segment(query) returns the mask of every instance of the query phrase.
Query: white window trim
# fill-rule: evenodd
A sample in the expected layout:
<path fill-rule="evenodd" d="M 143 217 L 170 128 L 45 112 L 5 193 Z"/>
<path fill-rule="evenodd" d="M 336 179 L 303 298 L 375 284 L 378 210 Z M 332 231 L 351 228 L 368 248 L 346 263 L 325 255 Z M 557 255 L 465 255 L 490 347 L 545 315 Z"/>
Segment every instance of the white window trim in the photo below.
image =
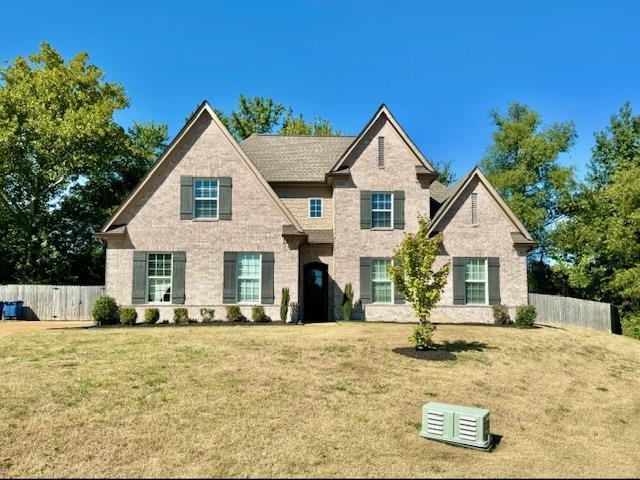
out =
<path fill-rule="evenodd" d="M 236 256 L 236 297 L 238 301 L 238 305 L 260 305 L 262 296 L 261 297 L 262 277 L 262 254 L 255 252 L 238 252 Z M 256 277 L 240 277 L 238 270 L 239 261 L 238 260 L 239 256 L 244 255 L 258 255 L 259 259 L 258 282 L 258 297 L 257 301 L 240 301 L 240 279 L 247 279 L 254 280 Z"/>
<path fill-rule="evenodd" d="M 173 254 L 169 252 L 149 252 L 147 256 L 146 277 L 146 304 L 151 305 L 166 305 L 172 303 L 173 287 Z M 158 279 L 167 278 L 167 276 L 153 276 L 149 275 L 149 259 L 151 255 L 170 255 L 170 272 L 169 276 L 170 284 L 170 293 L 168 301 L 153 301 L 153 302 L 149 300 L 149 291 L 150 279 L 154 278 Z"/>
<path fill-rule="evenodd" d="M 310 197 L 308 200 L 308 217 L 311 219 L 319 219 L 323 218 L 324 212 L 323 198 L 321 197 Z M 320 216 L 318 217 L 314 217 L 311 215 L 312 211 L 311 210 L 311 206 L 312 200 L 319 200 L 320 202 Z"/>
<path fill-rule="evenodd" d="M 485 278 L 484 282 L 476 280 L 466 280 L 466 263 L 465 266 L 465 304 L 470 305 L 489 305 L 489 295 L 488 286 L 489 282 L 488 277 L 488 258 L 484 257 L 469 257 L 470 260 L 482 260 L 484 263 L 484 268 L 485 272 L 484 278 Z M 466 292 L 466 283 L 485 283 L 485 301 L 482 303 L 471 303 L 467 301 Z"/>
<path fill-rule="evenodd" d="M 371 224 L 372 230 L 394 230 L 394 196 L 393 192 L 376 191 L 371 193 Z M 390 195 L 390 201 L 391 205 L 390 212 L 390 227 L 373 227 L 373 211 L 380 212 L 386 212 L 390 210 L 384 209 L 373 209 L 373 194 L 386 194 Z"/>
<path fill-rule="evenodd" d="M 389 258 L 381 257 L 376 257 L 371 259 L 371 303 L 378 305 L 391 305 L 395 303 L 395 289 L 393 281 L 390 275 L 388 281 L 373 280 L 373 262 L 379 260 L 383 260 L 388 261 L 393 265 L 393 260 Z M 374 293 L 373 284 L 377 282 L 378 283 L 390 283 L 391 289 L 390 301 L 386 302 L 374 301 Z"/>
<path fill-rule="evenodd" d="M 193 220 L 219 220 L 220 206 L 219 195 L 220 197 L 220 190 L 219 179 L 215 178 L 207 177 L 195 177 L 193 184 L 193 193 L 194 197 L 193 202 Z M 196 202 L 199 200 L 216 200 L 216 217 L 196 217 L 197 213 Z M 216 181 L 216 197 L 196 197 L 196 182 L 199 181 Z"/>

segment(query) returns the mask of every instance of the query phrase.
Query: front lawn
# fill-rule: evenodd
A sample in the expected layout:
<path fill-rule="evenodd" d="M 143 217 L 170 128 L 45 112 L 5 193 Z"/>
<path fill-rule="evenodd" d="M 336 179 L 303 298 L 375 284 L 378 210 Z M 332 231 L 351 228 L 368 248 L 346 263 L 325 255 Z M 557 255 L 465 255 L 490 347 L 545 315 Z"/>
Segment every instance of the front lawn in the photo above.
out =
<path fill-rule="evenodd" d="M 437 352 L 414 352 L 408 342 L 413 325 L 346 323 L 297 326 L 188 326 L 173 328 L 67 329 L 0 335 L 0 477 L 640 477 L 640 341 L 599 332 L 546 327 L 533 329 L 440 325 L 434 334 Z M 419 436 L 422 404 L 431 401 L 477 406 L 491 409 L 491 430 L 503 439 L 492 454 L 427 441 Z"/>

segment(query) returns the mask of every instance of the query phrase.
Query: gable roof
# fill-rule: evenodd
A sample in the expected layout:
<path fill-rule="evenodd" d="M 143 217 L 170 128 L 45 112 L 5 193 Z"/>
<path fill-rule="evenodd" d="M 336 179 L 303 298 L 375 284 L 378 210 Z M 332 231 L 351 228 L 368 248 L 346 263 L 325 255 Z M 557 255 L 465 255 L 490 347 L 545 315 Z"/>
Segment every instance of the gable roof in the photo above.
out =
<path fill-rule="evenodd" d="M 259 135 L 255 134 L 240 142 L 240 146 L 262 174 L 268 182 L 325 182 L 325 175 L 354 140 L 355 136 L 327 136 L 321 137 L 313 136 Z"/>
<path fill-rule="evenodd" d="M 386 118 L 399 135 L 425 168 L 428 173 L 433 174 L 435 179 L 436 173 L 434 169 L 417 147 L 398 123 L 384 103 L 383 103 L 349 147 L 344 152 L 332 168 L 331 173 L 342 169 L 344 163 L 351 153 L 361 142 L 379 118 L 383 116 Z"/>
<path fill-rule="evenodd" d="M 115 226 L 116 222 L 125 210 L 141 192 L 171 154 L 181 142 L 187 133 L 202 115 L 208 114 L 212 120 L 220 129 L 240 158 L 255 176 L 259 183 L 290 222 L 296 231 L 303 233 L 304 231 L 298 222 L 274 191 L 259 171 L 219 119 L 207 101 L 205 99 L 192 115 L 164 152 L 160 156 L 156 162 L 106 223 L 101 230 L 102 233 L 108 232 L 111 228 Z"/>
<path fill-rule="evenodd" d="M 476 166 L 462 179 L 449 189 L 449 194 L 445 201 L 432 219 L 429 231 L 431 233 L 436 231 L 439 224 L 455 202 L 460 196 L 462 192 L 470 183 L 473 178 L 478 178 L 479 182 L 482 183 L 492 197 L 518 230 L 516 233 L 520 234 L 516 243 L 529 246 L 535 246 L 536 244 L 531 235 L 483 174 L 479 167 Z"/>

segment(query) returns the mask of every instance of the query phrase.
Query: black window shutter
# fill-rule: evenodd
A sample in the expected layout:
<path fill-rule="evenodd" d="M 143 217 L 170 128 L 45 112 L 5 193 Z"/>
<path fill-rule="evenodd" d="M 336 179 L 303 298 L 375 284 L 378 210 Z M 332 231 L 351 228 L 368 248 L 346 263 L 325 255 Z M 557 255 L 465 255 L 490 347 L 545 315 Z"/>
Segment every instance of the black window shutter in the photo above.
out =
<path fill-rule="evenodd" d="M 180 220 L 189 220 L 193 218 L 193 176 L 180 176 Z"/>
<path fill-rule="evenodd" d="M 361 193 L 360 211 L 361 209 L 361 229 L 371 229 L 372 225 L 371 200 L 371 191 L 363 191 L 359 192 Z"/>
<path fill-rule="evenodd" d="M 219 220 L 231 220 L 232 212 L 232 181 L 231 177 L 221 177 L 218 179 L 219 197 Z"/>
<path fill-rule="evenodd" d="M 147 269 L 147 252 L 143 251 L 133 251 L 133 271 L 132 294 L 132 304 L 142 304 L 146 303 L 146 291 Z"/>
<path fill-rule="evenodd" d="M 237 278 L 236 269 L 236 259 L 237 255 L 236 252 L 224 252 L 223 282 L 223 303 L 228 304 L 236 303 L 236 282 Z"/>
<path fill-rule="evenodd" d="M 453 305 L 460 305 L 466 303 L 465 294 L 466 265 L 466 257 L 453 257 L 452 261 L 453 265 Z"/>
<path fill-rule="evenodd" d="M 172 284 L 172 294 L 171 296 L 173 304 L 185 304 L 185 284 L 186 262 L 186 252 L 173 252 L 172 257 L 173 261 Z"/>
<path fill-rule="evenodd" d="M 499 271 L 500 265 L 498 257 L 488 257 L 488 278 L 489 304 L 492 305 L 501 303 L 500 288 Z"/>
<path fill-rule="evenodd" d="M 405 199 L 404 191 L 393 191 L 393 212 L 394 222 L 393 229 L 405 229 L 404 211 L 404 207 Z"/>
<path fill-rule="evenodd" d="M 262 252 L 261 279 L 261 304 L 274 304 L 274 252 Z"/>
<path fill-rule="evenodd" d="M 360 257 L 360 299 L 363 304 L 371 303 L 372 299 L 372 288 L 371 265 L 371 257 Z"/>

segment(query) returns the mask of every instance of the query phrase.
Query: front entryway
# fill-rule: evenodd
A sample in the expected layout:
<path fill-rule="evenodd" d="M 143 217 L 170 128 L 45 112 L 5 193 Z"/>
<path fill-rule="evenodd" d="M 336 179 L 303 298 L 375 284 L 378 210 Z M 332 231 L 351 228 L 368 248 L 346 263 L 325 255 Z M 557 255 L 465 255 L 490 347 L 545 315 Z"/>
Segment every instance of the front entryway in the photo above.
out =
<path fill-rule="evenodd" d="M 327 315 L 328 297 L 328 282 L 327 265 L 320 262 L 315 262 L 304 265 L 304 322 L 313 322 L 326 321 L 328 317 Z"/>

